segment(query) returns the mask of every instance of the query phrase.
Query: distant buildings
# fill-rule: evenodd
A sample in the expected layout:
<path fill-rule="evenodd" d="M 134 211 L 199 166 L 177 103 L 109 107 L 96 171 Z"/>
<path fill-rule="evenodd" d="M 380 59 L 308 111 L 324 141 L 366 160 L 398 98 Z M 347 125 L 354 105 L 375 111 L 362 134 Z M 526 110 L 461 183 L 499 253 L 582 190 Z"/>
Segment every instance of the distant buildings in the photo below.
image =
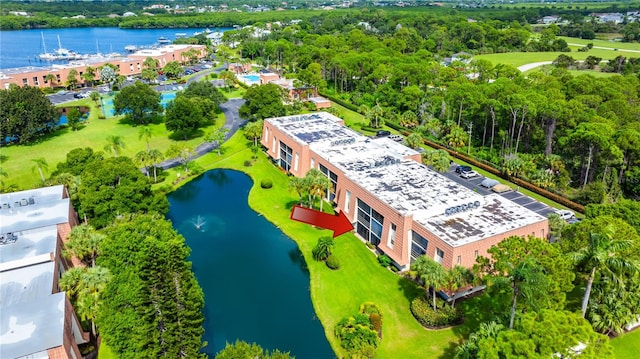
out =
<path fill-rule="evenodd" d="M 62 247 L 73 226 L 78 224 L 77 215 L 71 204 L 64 187 L 62 185 L 19 192 L 0 194 L 0 357 L 8 359 L 19 358 L 83 358 L 77 346 L 88 341 L 90 335 L 83 331 L 72 307 L 64 292 L 60 292 L 58 281 L 70 265 L 61 255 Z"/>
<path fill-rule="evenodd" d="M 283 169 L 295 176 L 302 177 L 312 168 L 318 169 L 330 179 L 332 186 L 325 196 L 344 212 L 354 226 L 359 237 L 390 257 L 398 269 L 408 269 L 411 262 L 421 255 L 426 255 L 448 268 L 458 265 L 471 267 L 478 256 L 487 256 L 490 247 L 511 236 L 534 236 L 546 239 L 549 230 L 546 218 L 497 194 L 481 195 L 451 180 L 422 164 L 420 153 L 388 138 L 368 138 L 346 127 L 342 120 L 327 113 L 309 114 L 265 119 L 261 142 L 270 157 Z"/>

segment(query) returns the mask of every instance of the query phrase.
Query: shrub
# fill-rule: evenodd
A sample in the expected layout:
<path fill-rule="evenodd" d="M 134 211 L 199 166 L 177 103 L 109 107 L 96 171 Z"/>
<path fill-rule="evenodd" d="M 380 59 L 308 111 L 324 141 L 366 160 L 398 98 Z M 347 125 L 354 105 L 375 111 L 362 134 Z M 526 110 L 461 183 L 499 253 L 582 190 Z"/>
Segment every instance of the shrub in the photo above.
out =
<path fill-rule="evenodd" d="M 339 259 L 335 256 L 333 255 L 329 255 L 326 260 L 326 265 L 331 269 L 339 269 L 340 265 Z"/>
<path fill-rule="evenodd" d="M 265 179 L 261 180 L 261 188 L 265 189 L 269 189 L 273 187 L 272 180 L 270 179 Z"/>
<path fill-rule="evenodd" d="M 380 309 L 375 303 L 371 302 L 366 302 L 361 305 L 359 309 L 361 314 L 369 315 L 374 314 L 378 314 L 381 318 L 382 314 L 382 313 Z"/>
<path fill-rule="evenodd" d="M 244 166 L 247 167 L 251 167 L 252 165 L 252 161 L 250 160 L 245 160 L 244 162 Z"/>
<path fill-rule="evenodd" d="M 106 119 L 105 115 L 101 114 L 99 114 L 98 117 L 98 119 Z"/>
<path fill-rule="evenodd" d="M 315 247 L 313 248 L 312 253 L 313 258 L 317 261 L 321 261 L 326 260 L 332 254 L 333 244 L 334 246 L 334 241 L 332 237 L 322 237 L 319 238 Z"/>
<path fill-rule="evenodd" d="M 375 330 L 378 334 L 378 337 L 382 337 L 382 319 L 380 315 L 374 313 L 369 315 L 369 319 L 374 331 Z"/>
<path fill-rule="evenodd" d="M 373 243 L 367 242 L 366 241 L 366 245 L 369 249 L 373 249 L 371 250 L 375 249 L 375 245 L 371 244 Z"/>
<path fill-rule="evenodd" d="M 388 267 L 391 265 L 392 261 L 386 254 L 383 254 L 377 257 L 379 264 L 384 267 Z"/>
<path fill-rule="evenodd" d="M 379 338 L 377 333 L 373 328 L 368 316 L 361 314 L 357 314 L 352 316 L 344 318 L 338 323 L 335 329 L 335 335 L 341 341 L 341 346 L 351 353 L 359 351 L 366 347 L 377 347 L 379 343 Z"/>
<path fill-rule="evenodd" d="M 434 311 L 428 300 L 425 297 L 421 296 L 414 299 L 411 303 L 411 312 L 418 322 L 424 326 L 430 328 L 436 328 L 458 324 L 462 322 L 463 318 L 462 312 L 457 308 L 452 308 L 446 304 Z"/>

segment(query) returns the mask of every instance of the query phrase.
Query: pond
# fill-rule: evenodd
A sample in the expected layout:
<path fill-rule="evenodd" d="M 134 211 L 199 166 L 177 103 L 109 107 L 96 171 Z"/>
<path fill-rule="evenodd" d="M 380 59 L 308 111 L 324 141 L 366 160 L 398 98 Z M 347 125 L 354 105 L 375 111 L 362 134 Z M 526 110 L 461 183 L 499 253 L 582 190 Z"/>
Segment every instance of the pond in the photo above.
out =
<path fill-rule="evenodd" d="M 192 249 L 190 257 L 194 272 L 203 290 L 205 298 L 205 331 L 204 338 L 208 343 L 205 351 L 211 358 L 224 347 L 226 342 L 234 342 L 238 339 L 259 344 L 266 349 L 288 351 L 297 358 L 331 358 L 335 357 L 312 306 L 309 289 L 309 274 L 302 256 L 295 242 L 248 206 L 247 199 L 253 181 L 242 172 L 227 170 L 211 170 L 169 195 L 170 209 L 168 216 L 177 230 L 185 237 L 187 245 Z"/>

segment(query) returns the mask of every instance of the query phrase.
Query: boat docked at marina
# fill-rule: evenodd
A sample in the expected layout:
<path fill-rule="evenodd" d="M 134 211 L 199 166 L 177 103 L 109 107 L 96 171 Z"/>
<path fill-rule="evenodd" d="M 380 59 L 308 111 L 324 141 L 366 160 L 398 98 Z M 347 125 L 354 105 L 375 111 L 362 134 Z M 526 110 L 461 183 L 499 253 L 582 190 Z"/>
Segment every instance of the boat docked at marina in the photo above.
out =
<path fill-rule="evenodd" d="M 42 37 L 42 43 L 44 51 L 38 56 L 41 60 L 50 61 L 61 61 L 80 60 L 89 58 L 89 54 L 81 54 L 71 50 L 62 47 L 59 35 L 57 36 L 58 42 L 59 47 L 53 52 L 47 52 L 44 39 L 44 34 L 41 33 Z"/>

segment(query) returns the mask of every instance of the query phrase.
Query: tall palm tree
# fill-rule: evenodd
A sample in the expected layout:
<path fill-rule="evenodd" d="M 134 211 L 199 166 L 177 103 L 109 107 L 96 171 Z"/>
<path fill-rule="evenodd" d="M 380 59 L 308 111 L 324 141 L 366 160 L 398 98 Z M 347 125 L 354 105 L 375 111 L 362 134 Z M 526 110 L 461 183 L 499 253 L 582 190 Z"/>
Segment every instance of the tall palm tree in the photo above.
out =
<path fill-rule="evenodd" d="M 421 279 L 428 291 L 431 290 L 433 302 L 433 310 L 436 311 L 436 290 L 446 284 L 447 273 L 443 266 L 425 255 L 421 255 L 411 265 L 412 270 L 416 271 L 417 276 Z"/>
<path fill-rule="evenodd" d="M 96 69 L 90 66 L 87 66 L 81 76 L 82 80 L 88 85 L 86 86 L 91 86 L 96 76 Z"/>
<path fill-rule="evenodd" d="M 50 86 L 52 89 L 57 79 L 55 75 L 52 73 L 50 73 L 45 76 L 45 81 L 47 81 L 50 85 Z"/>
<path fill-rule="evenodd" d="M 69 89 L 71 89 L 75 88 L 78 82 L 78 77 L 77 79 L 78 73 L 78 71 L 74 69 L 71 69 L 67 75 L 66 83 Z"/>
<path fill-rule="evenodd" d="M 374 106 L 366 112 L 365 116 L 370 122 L 370 126 L 374 128 L 378 128 L 382 126 L 384 122 L 382 118 L 384 114 L 384 111 L 380 105 L 377 102 L 375 106 Z"/>
<path fill-rule="evenodd" d="M 260 120 L 259 121 L 253 122 L 248 123 L 244 128 L 245 137 L 252 138 L 254 143 L 254 147 L 257 147 L 257 142 L 260 137 L 261 137 L 263 130 L 263 122 L 264 121 Z"/>
<path fill-rule="evenodd" d="M 99 107 L 100 94 L 96 91 L 94 91 L 90 93 L 90 98 L 96 105 L 96 107 Z"/>
<path fill-rule="evenodd" d="M 43 186 L 45 182 L 44 171 L 48 171 L 48 164 L 45 158 L 43 157 L 42 157 L 35 159 L 30 160 L 35 163 L 32 169 L 35 173 L 36 169 L 38 171 L 41 178 L 41 179 Z"/>
<path fill-rule="evenodd" d="M 410 110 L 406 110 L 400 117 L 400 121 L 399 121 L 402 126 L 411 128 L 417 126 L 419 122 L 418 119 L 417 115 L 412 111 Z"/>
<path fill-rule="evenodd" d="M 538 296 L 545 292 L 548 285 L 548 280 L 543 271 L 543 269 L 531 256 L 521 262 L 514 265 L 510 264 L 505 277 L 496 278 L 497 285 L 506 284 L 510 286 L 513 294 L 510 314 L 509 329 L 513 329 L 517 302 L 518 298 L 522 297 L 526 302 L 530 304 L 534 303 Z"/>
<path fill-rule="evenodd" d="M 312 208 L 315 201 L 316 196 L 320 198 L 320 211 L 323 211 L 323 206 L 324 198 L 328 189 L 332 187 L 331 181 L 327 176 L 317 169 L 311 169 L 305 176 L 309 178 L 308 182 L 309 186 L 309 191 L 313 198 L 313 202 L 310 202 L 310 208 Z"/>
<path fill-rule="evenodd" d="M 407 146 L 411 148 L 419 148 L 424 142 L 423 136 L 418 132 L 414 132 L 407 136 L 406 141 Z"/>
<path fill-rule="evenodd" d="M 435 171 L 441 173 L 447 171 L 450 167 L 450 159 L 447 152 L 443 150 L 430 150 L 422 153 L 422 157 L 423 163 L 427 165 L 431 165 Z"/>
<path fill-rule="evenodd" d="M 147 151 L 151 150 L 150 149 L 150 140 L 153 135 L 153 133 L 150 127 L 148 126 L 144 126 L 139 129 L 138 134 L 138 139 L 140 139 L 144 138 L 147 146 Z"/>
<path fill-rule="evenodd" d="M 573 260 L 582 268 L 588 270 L 589 274 L 586 288 L 581 307 L 582 317 L 585 317 L 593 283 L 597 272 L 606 272 L 614 276 L 618 273 L 622 272 L 633 273 L 638 272 L 638 267 L 636 263 L 622 257 L 620 253 L 631 246 L 632 242 L 628 240 L 613 239 L 613 235 L 614 229 L 611 225 L 606 227 L 599 233 L 591 232 L 588 246 L 583 248 L 579 251 L 571 254 Z"/>
<path fill-rule="evenodd" d="M 164 156 L 162 152 L 157 149 L 153 149 L 149 150 L 147 155 L 150 162 L 153 164 L 154 182 L 155 184 L 157 181 L 157 168 L 159 163 L 164 160 Z"/>
<path fill-rule="evenodd" d="M 454 295 L 451 302 L 451 307 L 454 308 L 455 306 L 455 295 L 458 290 L 463 287 L 473 282 L 473 273 L 467 268 L 463 267 L 459 265 L 454 266 L 454 267 L 447 271 L 446 288 Z"/>
<path fill-rule="evenodd" d="M 309 189 L 307 185 L 308 181 L 304 180 L 306 179 L 301 177 L 294 177 L 296 176 L 289 178 L 289 189 L 296 192 L 299 196 L 300 198 L 298 204 L 302 204 L 302 198 L 304 193 L 308 192 Z"/>
<path fill-rule="evenodd" d="M 224 81 L 227 91 L 230 91 L 231 86 L 237 81 L 237 77 L 236 76 L 233 72 L 228 70 L 225 70 L 221 72 L 220 71 L 219 78 Z"/>
<path fill-rule="evenodd" d="M 67 257 L 73 256 L 79 259 L 93 267 L 95 267 L 95 260 L 100 252 L 100 244 L 107 237 L 97 231 L 91 226 L 84 223 L 73 228 L 70 233 L 68 242 L 64 246 L 63 254 Z"/>
<path fill-rule="evenodd" d="M 107 137 L 107 143 L 104 147 L 105 151 L 111 151 L 111 149 L 114 153 L 115 157 L 118 157 L 119 151 L 125 147 L 125 144 L 121 136 L 111 135 Z"/>
<path fill-rule="evenodd" d="M 134 159 L 137 165 L 141 166 L 145 169 L 145 173 L 147 177 L 151 177 L 148 170 L 148 166 L 150 162 L 148 154 L 150 152 L 147 150 L 143 150 L 136 153 L 136 154 Z"/>

